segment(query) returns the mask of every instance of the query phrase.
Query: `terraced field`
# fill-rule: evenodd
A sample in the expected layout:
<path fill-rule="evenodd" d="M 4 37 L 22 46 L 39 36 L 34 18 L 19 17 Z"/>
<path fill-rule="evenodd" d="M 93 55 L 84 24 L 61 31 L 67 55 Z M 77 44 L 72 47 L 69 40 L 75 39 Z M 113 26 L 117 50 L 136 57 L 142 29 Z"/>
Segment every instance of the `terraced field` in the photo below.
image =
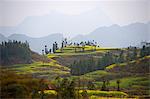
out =
<path fill-rule="evenodd" d="M 75 48 L 72 46 L 63 49 L 63 53 L 59 50 L 57 50 L 57 53 L 53 54 L 49 54 L 39 59 L 40 61 L 36 61 L 31 64 L 18 64 L 11 66 L 6 66 L 2 68 L 9 70 L 14 71 L 18 74 L 27 74 L 31 75 L 35 78 L 44 78 L 50 80 L 48 81 L 53 80 L 57 77 L 66 77 L 70 79 L 80 80 L 81 81 L 80 88 L 87 89 L 88 96 L 92 99 L 105 99 L 105 97 L 112 97 L 109 99 L 113 99 L 114 96 L 115 98 L 116 99 L 122 97 L 125 99 L 129 96 L 133 96 L 136 97 L 136 95 L 149 95 L 150 86 L 149 73 L 149 63 L 150 56 L 148 56 L 135 60 L 129 62 L 114 64 L 107 66 L 105 70 L 98 70 L 84 74 L 80 76 L 74 76 L 70 74 L 70 70 L 69 65 L 73 63 L 75 60 L 86 59 L 93 57 L 96 59 L 100 58 L 103 54 L 109 51 L 111 51 L 117 53 L 118 49 L 119 51 L 121 49 L 111 48 L 96 48 L 96 51 L 93 51 L 93 47 L 89 46 L 86 46 L 84 52 L 80 51 L 81 50 L 79 47 L 78 52 L 75 52 Z M 109 91 L 100 91 L 104 80 L 108 81 L 107 87 Z M 89 81 L 93 83 L 94 85 L 94 90 L 88 90 L 88 83 Z M 117 89 L 117 85 L 116 81 L 120 79 L 120 87 L 121 91 L 116 91 Z M 56 92 L 53 90 L 50 91 L 48 90 L 44 93 L 48 94 L 52 94 L 56 95 Z M 50 59 L 50 61 L 41 61 L 44 57 L 46 57 Z M 83 93 L 81 89 L 80 94 Z"/>
<path fill-rule="evenodd" d="M 120 50 L 117 48 L 104 48 L 96 47 L 96 49 L 95 51 L 93 46 L 85 46 L 84 53 L 80 47 L 76 49 L 78 50 L 75 52 L 75 47 L 73 46 L 69 46 L 62 49 L 64 50 L 62 52 L 60 49 L 55 51 L 57 52 L 54 54 L 48 54 L 48 57 L 51 58 L 62 56 L 72 56 L 77 55 L 75 56 L 82 55 L 86 55 L 93 54 L 104 53 L 111 50 Z"/>
<path fill-rule="evenodd" d="M 70 76 L 70 69 L 67 67 L 60 65 L 54 60 L 48 63 L 39 62 L 35 62 L 31 64 L 19 64 L 11 66 L 5 67 L 5 69 L 11 70 L 16 72 L 18 74 L 30 74 L 34 77 L 39 78 L 44 78 L 53 79 L 57 77 L 58 76 L 62 77 L 66 77 Z"/>

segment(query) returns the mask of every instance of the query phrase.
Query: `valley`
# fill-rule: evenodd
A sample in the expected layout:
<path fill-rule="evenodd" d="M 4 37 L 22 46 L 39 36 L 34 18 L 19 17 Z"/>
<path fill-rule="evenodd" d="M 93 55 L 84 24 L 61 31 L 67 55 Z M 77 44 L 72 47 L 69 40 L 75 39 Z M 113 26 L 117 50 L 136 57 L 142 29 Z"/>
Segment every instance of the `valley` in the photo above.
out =
<path fill-rule="evenodd" d="M 85 46 L 84 52 L 82 52 L 82 48 L 77 48 L 76 52 L 75 50 L 75 46 L 68 46 L 64 48 L 62 53 L 59 48 L 57 51 L 56 49 L 56 53 L 44 54 L 43 56 L 32 52 L 32 56 L 33 62 L 29 64 L 17 64 L 6 66 L 1 66 L 2 70 L 10 71 L 14 72 L 18 75 L 29 75 L 33 78 L 38 79 L 43 79 L 48 80 L 45 82 L 50 82 L 54 84 L 55 85 L 54 81 L 55 82 L 57 78 L 61 79 L 65 79 L 72 80 L 75 82 L 75 89 L 80 90 L 80 94 L 83 98 L 83 95 L 84 91 L 86 91 L 86 95 L 92 99 L 96 99 L 99 97 L 117 97 L 114 99 L 121 97 L 127 98 L 130 97 L 134 98 L 143 97 L 148 97 L 149 95 L 149 91 L 150 87 L 149 86 L 150 82 L 149 77 L 149 66 L 150 56 L 138 57 L 135 58 L 137 59 L 129 60 L 125 60 L 120 63 L 118 59 L 118 61 L 116 61 L 116 55 L 120 55 L 121 52 L 124 51 L 125 56 L 122 56 L 125 58 L 129 49 L 110 48 L 106 48 L 96 47 L 96 50 L 92 50 L 95 48 L 92 46 Z M 100 65 L 100 63 L 102 58 L 104 62 L 105 56 L 110 55 L 107 53 L 111 53 L 112 59 L 115 60 L 109 64 L 111 65 L 106 65 L 102 68 L 97 68 L 102 66 L 104 65 Z M 51 96 L 55 97 L 56 93 L 58 93 L 51 90 L 46 89 L 44 92 L 45 93 L 45 97 L 51 97 Z M 74 67 L 70 67 L 77 63 L 81 67 L 83 64 L 83 68 Z M 92 64 L 94 63 L 96 65 L 88 65 L 83 63 L 89 62 L 89 61 L 93 62 L 87 64 Z M 138 49 L 136 53 L 140 53 L 140 49 Z M 75 75 L 72 71 L 78 69 L 75 72 Z M 85 69 L 85 71 L 79 70 L 81 69 Z M 107 61 L 107 57 L 106 59 L 108 64 L 109 57 Z M 134 50 L 130 50 L 131 52 Z M 93 68 L 89 68 L 89 66 L 91 67 Z M 118 81 L 119 83 L 116 82 Z M 118 88 L 119 85 L 119 90 Z"/>

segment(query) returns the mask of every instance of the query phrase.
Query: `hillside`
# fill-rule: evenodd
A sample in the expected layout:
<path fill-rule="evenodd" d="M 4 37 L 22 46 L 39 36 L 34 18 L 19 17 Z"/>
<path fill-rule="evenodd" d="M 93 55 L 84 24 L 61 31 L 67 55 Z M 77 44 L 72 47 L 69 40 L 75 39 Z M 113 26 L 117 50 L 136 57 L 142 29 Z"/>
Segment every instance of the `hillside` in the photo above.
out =
<path fill-rule="evenodd" d="M 99 70 L 84 74 L 85 75 L 81 75 L 85 78 L 84 79 L 95 81 L 103 81 L 104 79 L 109 80 L 118 79 L 126 77 L 132 77 L 141 76 L 145 75 L 143 76 L 148 76 L 149 74 L 149 68 L 150 64 L 149 63 L 150 57 L 148 56 L 146 56 L 146 57 L 138 59 L 138 60 L 131 61 L 130 60 L 129 65 L 127 63 L 115 64 L 108 66 L 107 66 L 105 70 Z"/>
<path fill-rule="evenodd" d="M 57 76 L 64 77 L 69 76 L 70 74 L 70 69 L 67 67 L 61 65 L 56 61 L 43 55 L 40 55 L 30 50 L 29 45 L 27 42 L 14 41 L 11 41 L 7 42 L 2 42 L 4 43 L 0 44 L 1 52 L 1 68 L 12 71 L 16 72 L 18 74 L 26 74 L 31 75 L 35 78 L 47 78 L 45 79 L 52 78 L 56 78 Z"/>
<path fill-rule="evenodd" d="M 29 46 L 28 42 L 15 41 L 16 40 L 10 41 L 10 40 L 7 42 L 2 42 L 2 44 L 0 44 L 1 54 L 1 64 L 2 66 L 7 65 L 22 64 L 29 64 L 34 62 L 35 61 L 39 61 L 50 62 L 51 60 L 52 59 L 48 59 L 48 58 L 38 54 L 39 53 L 36 53 L 32 51 L 31 50 Z"/>
<path fill-rule="evenodd" d="M 148 56 L 146 56 L 142 58 L 138 58 L 134 60 L 128 61 L 121 63 L 114 64 L 106 66 L 107 67 L 103 70 L 97 70 L 78 76 L 71 76 L 71 79 L 81 79 L 81 88 L 84 87 L 88 87 L 88 83 L 91 82 L 93 83 L 95 87 L 93 88 L 98 89 L 100 89 L 103 84 L 103 81 L 109 81 L 109 83 L 107 87 L 110 89 L 108 90 L 116 90 L 116 85 L 117 87 L 116 81 L 119 80 L 120 80 L 120 86 L 121 90 L 127 93 L 132 96 L 140 95 L 143 96 L 143 95 L 145 96 L 149 95 L 149 72 L 149 66 L 150 57 Z M 75 61 L 85 60 L 83 61 L 87 62 L 88 59 L 93 58 L 97 60 L 101 58 L 103 56 L 108 52 L 110 52 L 116 55 L 120 54 L 121 50 L 122 49 L 104 48 L 97 48 L 97 50 L 93 52 L 88 52 L 90 51 L 79 53 L 75 53 L 73 48 L 69 48 L 69 52 L 67 47 L 65 51 L 64 49 L 64 53 L 56 53 L 54 57 L 54 55 L 48 55 L 48 57 L 50 57 L 56 60 L 60 63 L 70 67 L 70 63 L 71 64 Z M 124 53 L 127 54 L 128 52 L 126 49 Z M 89 49 L 91 48 L 87 47 L 87 49 Z M 129 57 L 128 55 L 127 57 Z M 138 50 L 139 52 L 139 49 Z"/>
<path fill-rule="evenodd" d="M 146 74 L 150 72 L 149 67 L 150 69 L 149 65 L 150 67 L 149 61 L 150 63 L 150 56 L 145 56 L 145 57 L 132 61 L 128 63 L 116 64 L 111 65 L 106 67 L 106 71 L 111 72 L 115 72 L 116 73 L 120 72 L 129 73 L 134 73 L 132 74 L 136 73 L 135 74 L 137 73 Z"/>
<path fill-rule="evenodd" d="M 116 51 L 119 49 L 111 48 L 101 48 L 97 47 L 95 52 L 94 50 L 93 52 L 93 47 L 91 46 L 86 46 L 85 48 L 85 52 L 74 52 L 74 47 L 68 47 L 64 48 L 64 49 L 63 53 L 48 54 L 47 56 L 43 56 L 31 51 L 30 50 L 32 63 L 28 64 L 28 63 L 19 64 L 21 63 L 13 63 L 8 65 L 10 66 L 5 66 L 5 68 L 9 68 L 7 69 L 12 70 L 19 74 L 30 74 L 34 76 L 32 77 L 36 77 L 39 78 L 43 77 L 47 79 L 51 79 L 56 77 L 58 76 L 63 77 L 67 77 L 71 76 L 70 71 L 70 66 L 75 62 L 73 61 L 87 60 L 93 58 L 97 60 L 104 54 L 108 51 L 110 50 L 112 51 Z M 56 51 L 59 52 L 59 50 Z"/>
<path fill-rule="evenodd" d="M 54 59 L 60 63 L 61 64 L 65 66 L 68 66 L 69 67 L 74 61 L 87 60 L 91 58 L 93 58 L 97 60 L 103 55 L 107 52 L 109 51 L 114 52 L 120 52 L 120 49 L 116 48 L 105 48 L 97 47 L 96 46 L 96 50 L 94 50 L 95 48 L 92 46 L 85 46 L 84 52 L 82 52 L 82 48 L 78 48 L 77 51 L 78 52 L 75 52 L 75 48 L 72 46 L 68 46 L 70 47 L 65 47 L 63 51 L 64 52 L 60 52 L 60 50 L 57 50 L 58 53 L 52 54 L 50 54 L 46 55 L 50 58 Z"/>
<path fill-rule="evenodd" d="M 6 69 L 6 67 L 8 71 L 9 70 L 16 72 L 18 74 L 25 74 L 32 75 L 33 78 L 41 78 L 50 79 L 48 80 L 54 79 L 59 76 L 60 77 L 66 77 L 70 76 L 70 69 L 64 66 L 60 65 L 55 61 L 54 60 L 52 61 L 47 63 L 39 62 L 41 61 L 37 62 L 33 62 L 32 64 L 18 64 L 5 67 L 2 68 Z"/>
<path fill-rule="evenodd" d="M 150 84 L 149 75 L 149 63 L 150 57 L 148 56 L 144 57 L 137 60 L 131 61 L 127 64 L 128 63 L 114 64 L 106 67 L 106 70 L 99 70 L 85 74 L 81 76 L 80 77 L 81 81 L 86 85 L 83 86 L 87 86 L 89 84 L 86 82 L 93 82 L 91 83 L 95 84 L 95 88 L 98 89 L 103 85 L 103 81 L 105 80 L 109 82 L 109 85 L 108 83 L 107 88 L 109 88 L 109 90 L 116 90 L 117 83 L 116 82 L 118 79 L 120 82 L 120 86 L 121 90 L 127 93 L 128 93 L 128 95 L 134 96 L 138 95 L 145 96 L 149 95 L 149 89 L 150 91 L 149 82 Z M 78 79 L 79 78 L 75 76 L 72 78 L 74 78 Z"/>
<path fill-rule="evenodd" d="M 62 49 L 62 52 L 60 49 L 56 50 L 56 53 L 53 53 L 42 56 L 34 52 L 31 52 L 31 54 L 33 62 L 29 64 L 18 64 L 2 67 L 2 69 L 15 72 L 19 75 L 31 75 L 33 78 L 44 79 L 51 81 L 55 80 L 59 78 L 64 79 L 74 80 L 76 84 L 76 88 L 81 88 L 82 90 L 87 89 L 89 95 L 92 97 L 92 95 L 103 95 L 103 91 L 110 96 L 109 92 L 105 92 L 107 91 L 114 92 L 118 90 L 117 88 L 118 84 L 115 82 L 119 81 L 119 92 L 124 92 L 126 95 L 126 93 L 131 97 L 141 96 L 144 97 L 149 95 L 149 78 L 148 80 L 149 74 L 149 63 L 150 57 L 146 56 L 142 57 L 143 58 L 138 57 L 128 60 L 131 56 L 134 51 L 135 54 L 135 50 L 131 49 L 106 48 L 96 47 L 96 49 L 92 46 L 85 46 L 84 52 L 82 48 L 83 47 L 77 46 L 79 47 L 71 46 L 67 46 Z M 136 53 L 136 56 L 140 56 L 140 52 L 141 48 L 136 50 L 138 54 L 138 55 Z M 104 91 L 101 86 L 104 86 L 104 80 L 106 85 L 106 87 Z M 125 59 L 119 63 L 122 56 L 122 54 Z M 130 52 L 130 56 L 126 55 Z M 78 84 L 80 80 L 80 85 L 78 85 Z M 50 93 L 49 89 L 47 93 Z M 115 92 L 114 95 L 116 96 Z M 75 50 L 76 47 L 76 52 Z"/>
<path fill-rule="evenodd" d="M 31 55 L 31 51 L 29 47 L 29 44 L 27 42 L 23 42 L 12 40 L 14 41 L 2 42 L 2 44 L 0 44 L 1 54 L 1 65 L 5 65 L 18 64 L 28 63 L 32 63 Z"/>

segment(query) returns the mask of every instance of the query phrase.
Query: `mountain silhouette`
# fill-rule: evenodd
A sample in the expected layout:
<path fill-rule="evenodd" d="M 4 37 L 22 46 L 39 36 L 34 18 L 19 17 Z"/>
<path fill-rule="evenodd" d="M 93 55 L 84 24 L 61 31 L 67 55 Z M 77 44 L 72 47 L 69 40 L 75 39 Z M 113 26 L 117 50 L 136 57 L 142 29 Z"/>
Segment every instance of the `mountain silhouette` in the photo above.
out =
<path fill-rule="evenodd" d="M 79 42 L 83 41 L 94 40 L 102 47 L 127 47 L 131 45 L 134 46 L 138 45 L 141 41 L 146 41 L 150 42 L 150 34 L 149 30 L 150 22 L 148 23 L 135 23 L 124 26 L 120 26 L 115 24 L 110 26 L 104 27 L 100 27 L 96 29 L 90 33 L 86 35 L 78 35 L 74 37 L 69 41 L 71 42 Z M 15 40 L 24 41 L 22 42 L 28 41 L 32 50 L 36 52 L 41 53 L 41 50 L 44 49 L 45 44 L 46 46 L 47 44 L 48 48 L 52 48 L 52 45 L 56 40 L 59 44 L 60 47 L 61 42 L 64 38 L 63 34 L 59 33 L 55 33 L 47 36 L 36 38 L 30 37 L 23 34 L 13 34 L 7 37 L 3 36 L 5 35 L 0 34 L 0 40 L 1 42 L 7 40 Z"/>
<path fill-rule="evenodd" d="M 146 24 L 142 23 L 132 23 L 134 24 L 130 24 L 125 26 L 120 26 L 115 24 L 108 27 L 100 27 L 94 30 L 94 31 L 87 35 L 79 35 L 71 39 L 73 40 L 70 41 L 77 42 L 89 40 L 94 40 L 98 42 L 99 44 L 100 45 L 104 47 L 126 47 L 131 45 L 135 46 L 141 42 L 142 41 L 150 41 L 149 34 L 150 36 L 150 33 L 148 29 L 149 29 L 149 23 Z"/>

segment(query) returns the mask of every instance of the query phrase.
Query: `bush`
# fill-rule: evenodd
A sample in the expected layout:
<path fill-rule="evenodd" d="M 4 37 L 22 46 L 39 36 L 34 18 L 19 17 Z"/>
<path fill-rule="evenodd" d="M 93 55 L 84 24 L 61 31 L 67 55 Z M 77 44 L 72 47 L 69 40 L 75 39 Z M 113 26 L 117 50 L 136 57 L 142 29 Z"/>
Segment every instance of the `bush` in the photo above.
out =
<path fill-rule="evenodd" d="M 2 69 L 0 73 L 1 77 L 0 75 L 1 88 L 1 92 L 0 97 L 3 98 L 30 98 L 32 97 L 31 94 L 33 91 L 37 92 L 39 92 L 35 90 L 39 90 L 39 80 L 35 79 L 34 79 L 31 77 L 27 75 L 18 75 L 11 71 L 5 70 Z M 38 93 L 34 93 L 34 95 L 36 94 Z"/>

